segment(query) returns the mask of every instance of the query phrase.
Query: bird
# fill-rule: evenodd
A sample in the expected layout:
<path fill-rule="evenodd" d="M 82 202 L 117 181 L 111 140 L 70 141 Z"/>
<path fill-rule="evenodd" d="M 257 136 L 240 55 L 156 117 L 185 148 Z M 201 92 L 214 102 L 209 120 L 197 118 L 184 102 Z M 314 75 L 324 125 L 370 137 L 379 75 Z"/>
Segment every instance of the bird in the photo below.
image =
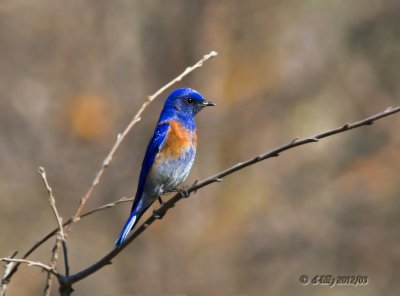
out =
<path fill-rule="evenodd" d="M 147 147 L 140 172 L 137 189 L 129 217 L 125 223 L 115 243 L 116 248 L 121 246 L 146 210 L 158 199 L 161 205 L 162 203 L 161 195 L 170 192 L 179 190 L 176 188 L 187 178 L 195 158 L 197 143 L 197 136 L 196 125 L 194 119 L 195 115 L 205 107 L 210 106 L 215 106 L 216 104 L 210 101 L 205 100 L 199 92 L 190 88 L 180 88 L 171 92 L 165 101 L 164 105 L 152 137 Z"/>

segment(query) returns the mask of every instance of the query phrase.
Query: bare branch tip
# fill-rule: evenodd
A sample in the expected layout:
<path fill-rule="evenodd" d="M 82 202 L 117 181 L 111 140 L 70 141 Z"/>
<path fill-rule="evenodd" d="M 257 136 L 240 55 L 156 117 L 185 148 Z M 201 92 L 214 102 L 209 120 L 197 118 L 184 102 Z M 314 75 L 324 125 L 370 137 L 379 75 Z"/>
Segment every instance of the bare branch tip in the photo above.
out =
<path fill-rule="evenodd" d="M 38 168 L 38 173 L 42 175 L 45 174 L 45 171 L 44 167 L 40 166 Z"/>

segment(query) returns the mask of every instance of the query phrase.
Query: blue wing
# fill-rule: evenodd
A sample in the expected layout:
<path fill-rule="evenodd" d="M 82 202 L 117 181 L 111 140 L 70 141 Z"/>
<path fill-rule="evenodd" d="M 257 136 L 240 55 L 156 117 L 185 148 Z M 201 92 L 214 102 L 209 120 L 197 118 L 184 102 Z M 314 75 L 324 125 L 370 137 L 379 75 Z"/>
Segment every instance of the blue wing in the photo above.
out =
<path fill-rule="evenodd" d="M 116 241 L 117 246 L 121 245 L 125 240 L 131 230 L 135 225 L 139 219 L 145 209 L 141 209 L 142 205 L 142 197 L 145 184 L 148 174 L 152 166 L 157 155 L 161 149 L 166 139 L 170 126 L 168 122 L 163 122 L 165 123 L 158 124 L 147 148 L 143 162 L 136 193 L 133 203 L 130 215 L 124 226 L 121 231 Z"/>
<path fill-rule="evenodd" d="M 157 155 L 161 149 L 166 139 L 169 129 L 170 125 L 167 121 L 157 126 L 152 138 L 149 143 L 146 151 L 144 159 L 142 163 L 142 167 L 140 175 L 136 195 L 132 207 L 131 213 L 134 212 L 141 199 L 143 192 L 146 179 L 149 172 L 152 166 Z"/>

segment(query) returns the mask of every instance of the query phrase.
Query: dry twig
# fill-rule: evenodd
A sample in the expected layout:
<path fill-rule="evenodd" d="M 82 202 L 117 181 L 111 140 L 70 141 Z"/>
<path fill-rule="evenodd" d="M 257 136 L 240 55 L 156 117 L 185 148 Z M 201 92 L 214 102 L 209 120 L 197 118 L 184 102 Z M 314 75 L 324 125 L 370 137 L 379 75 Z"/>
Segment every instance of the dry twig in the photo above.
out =
<path fill-rule="evenodd" d="M 13 267 L 13 262 L 5 262 L 5 268 L 1 283 L 0 290 L 0 296 L 5 296 L 5 293 L 9 282 L 8 277 Z M 19 252 L 15 251 L 10 257 L 10 258 L 14 258 L 17 254 Z"/>
<path fill-rule="evenodd" d="M 28 265 L 29 266 L 35 266 L 40 268 L 44 270 L 53 274 L 58 277 L 60 276 L 56 270 L 56 269 L 40 262 L 22 259 L 10 258 L 0 258 L 0 261 L 7 262 L 23 263 Z"/>
<path fill-rule="evenodd" d="M 65 236 L 62 223 L 62 219 L 60 216 L 56 207 L 56 204 L 52 189 L 49 184 L 47 178 L 45 170 L 43 167 L 39 167 L 38 171 L 42 178 L 45 186 L 48 192 L 49 196 L 49 201 L 56 219 L 58 224 L 59 232 L 62 240 L 65 240 Z"/>
<path fill-rule="evenodd" d="M 61 237 L 59 236 L 57 236 L 56 241 L 52 249 L 52 254 L 50 262 L 50 267 L 55 269 L 56 268 L 56 264 L 58 260 L 58 249 L 60 248 L 61 242 Z M 45 286 L 43 294 L 45 296 L 49 296 L 51 292 L 52 281 L 54 276 L 51 272 L 47 273 L 47 277 Z"/>
<path fill-rule="evenodd" d="M 55 268 L 58 260 L 58 249 L 62 243 L 64 257 L 65 271 L 66 275 L 69 275 L 69 270 L 68 255 L 63 226 L 62 219 L 58 212 L 55 199 L 53 193 L 52 189 L 48 182 L 46 173 L 44 167 L 39 167 L 38 171 L 42 178 L 49 195 L 49 201 L 57 222 L 58 226 L 58 235 L 54 246 L 52 249 L 52 254 L 50 262 L 50 267 Z M 47 276 L 46 283 L 44 291 L 44 295 L 46 296 L 50 295 L 52 281 L 53 277 L 53 273 L 48 273 Z"/>
<path fill-rule="evenodd" d="M 115 201 L 98 207 L 83 214 L 79 217 L 79 219 L 87 217 L 93 214 L 108 208 L 111 208 L 121 203 L 130 202 L 128 201 L 133 201 L 133 198 L 129 198 L 123 197 Z M 26 252 L 22 258 L 22 259 L 26 259 L 29 256 L 39 247 L 58 232 L 59 228 L 55 228 L 50 232 L 42 238 L 35 242 L 33 246 Z M 2 281 L 6 281 L 8 282 L 12 276 L 17 270 L 19 266 L 20 263 L 16 263 L 7 275 L 5 274 Z M 71 223 L 72 223 L 72 218 L 70 218 L 63 224 L 63 228 Z"/>

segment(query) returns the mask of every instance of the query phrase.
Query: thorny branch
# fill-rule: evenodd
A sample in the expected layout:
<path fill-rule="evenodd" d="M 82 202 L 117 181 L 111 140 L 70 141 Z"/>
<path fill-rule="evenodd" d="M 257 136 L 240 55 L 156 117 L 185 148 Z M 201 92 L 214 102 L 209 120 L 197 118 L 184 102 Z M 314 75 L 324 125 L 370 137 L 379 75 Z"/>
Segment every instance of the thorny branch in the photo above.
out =
<path fill-rule="evenodd" d="M 194 184 L 185 190 L 178 193 L 171 198 L 159 208 L 153 212 L 151 216 L 136 229 L 121 246 L 114 249 L 94 264 L 83 270 L 75 274 L 68 276 L 62 276 L 58 278 L 60 283 L 60 292 L 64 289 L 72 291 L 72 285 L 92 274 L 106 265 L 111 264 L 111 260 L 115 257 L 129 244 L 134 240 L 158 219 L 162 218 L 170 208 L 174 207 L 177 202 L 183 198 L 188 197 L 199 189 L 213 183 L 221 181 L 225 177 L 244 168 L 272 157 L 278 157 L 282 152 L 305 144 L 318 142 L 321 139 L 356 128 L 367 125 L 372 125 L 374 121 L 378 120 L 384 117 L 391 115 L 400 111 L 400 106 L 395 108 L 388 107 L 385 111 L 359 121 L 352 123 L 347 123 L 340 127 L 330 130 L 308 137 L 302 139 L 296 138 L 285 144 L 270 151 L 252 158 L 244 162 L 238 163 L 219 173 Z"/>

